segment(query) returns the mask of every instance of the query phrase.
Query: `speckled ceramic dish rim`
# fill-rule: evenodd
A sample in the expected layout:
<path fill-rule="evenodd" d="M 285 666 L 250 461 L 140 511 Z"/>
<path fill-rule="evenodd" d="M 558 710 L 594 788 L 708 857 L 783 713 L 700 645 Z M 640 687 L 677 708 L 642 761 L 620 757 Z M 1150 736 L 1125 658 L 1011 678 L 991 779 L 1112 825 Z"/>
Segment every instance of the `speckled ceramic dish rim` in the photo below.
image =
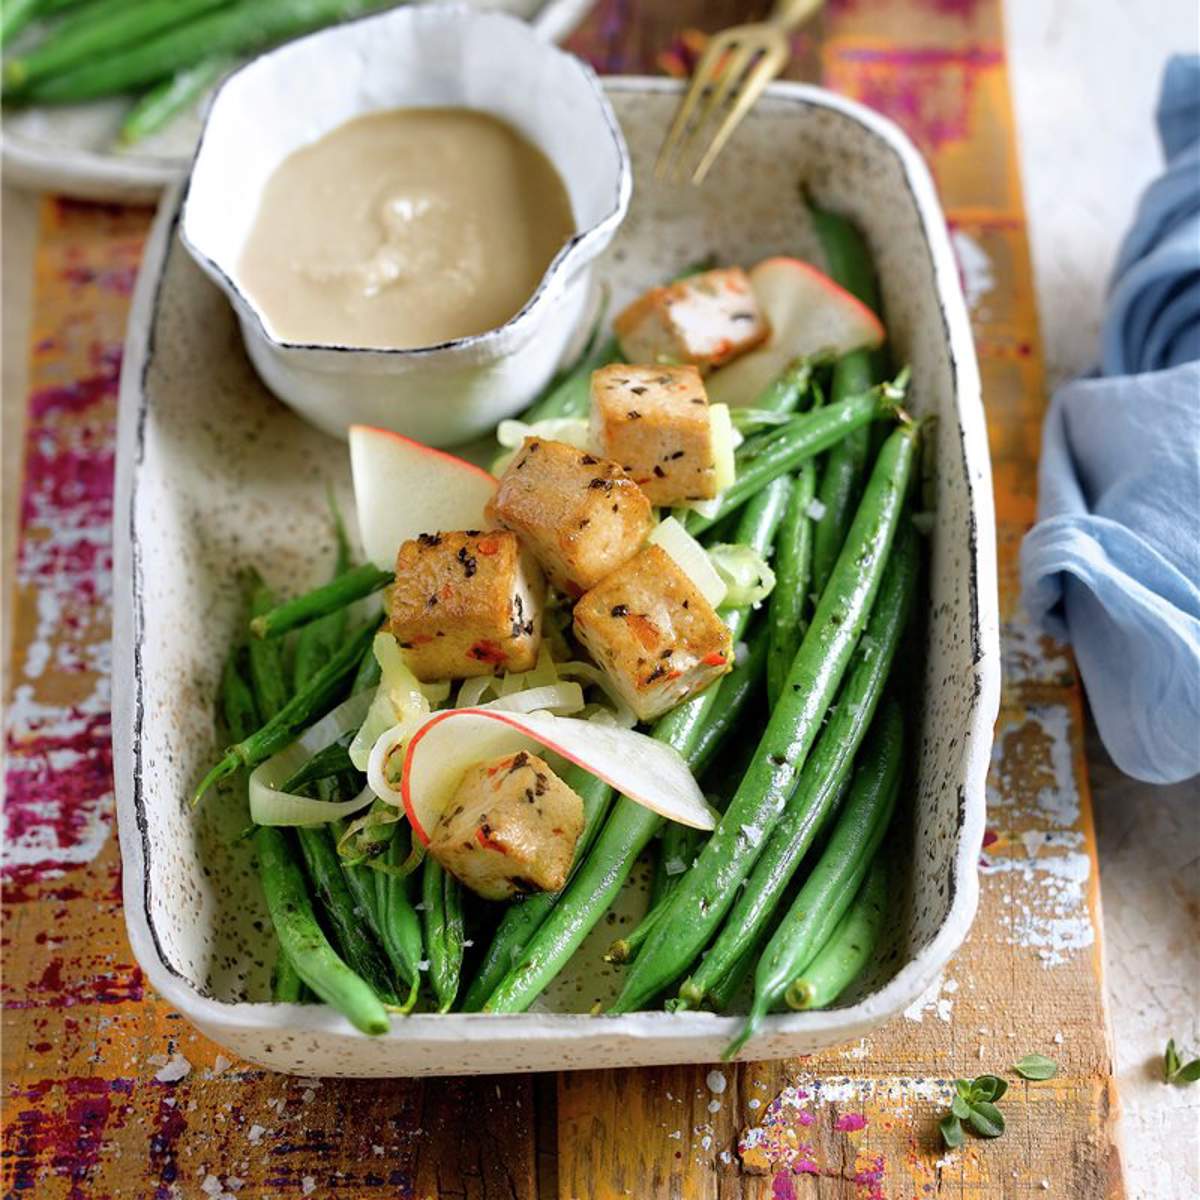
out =
<path fill-rule="evenodd" d="M 959 788 L 957 844 L 951 880 L 952 903 L 934 937 L 880 989 L 848 1008 L 768 1017 L 762 1034 L 777 1045 L 792 1036 L 806 1050 L 855 1038 L 905 1009 L 922 995 L 963 941 L 974 918 L 979 895 L 977 864 L 985 826 L 985 782 L 1000 690 L 995 534 L 986 428 L 973 341 L 948 235 L 929 173 L 916 150 L 895 125 L 864 107 L 814 87 L 779 83 L 770 89 L 771 98 L 834 110 L 865 127 L 897 157 L 920 218 L 937 285 L 944 336 L 953 369 L 971 519 L 973 675 L 977 701 L 967 732 L 966 769 Z M 136 597 L 131 590 L 118 595 L 114 623 L 114 752 L 126 916 L 133 949 L 154 989 L 214 1037 L 227 1030 L 343 1039 L 354 1035 L 340 1015 L 325 1007 L 220 1002 L 204 997 L 165 964 L 148 917 L 143 799 L 134 768 L 134 721 L 142 703 Z M 455 1043 L 576 1042 L 598 1039 L 631 1044 L 627 1063 L 696 1061 L 688 1047 L 708 1048 L 733 1036 L 741 1019 L 712 1014 L 649 1012 L 613 1017 L 535 1012 L 501 1016 L 482 1014 L 414 1015 L 396 1023 L 381 1040 L 409 1040 L 433 1047 Z M 151 239 L 133 307 L 121 386 L 115 543 L 117 578 L 128 578 L 138 556 L 131 523 L 134 479 L 142 453 L 141 435 L 147 404 L 143 381 L 156 287 L 177 214 L 178 195 L 164 205 Z M 616 92 L 663 92 L 679 88 L 672 80 L 630 77 L 606 79 L 605 87 Z M 742 1057 L 755 1057 L 756 1038 Z"/>

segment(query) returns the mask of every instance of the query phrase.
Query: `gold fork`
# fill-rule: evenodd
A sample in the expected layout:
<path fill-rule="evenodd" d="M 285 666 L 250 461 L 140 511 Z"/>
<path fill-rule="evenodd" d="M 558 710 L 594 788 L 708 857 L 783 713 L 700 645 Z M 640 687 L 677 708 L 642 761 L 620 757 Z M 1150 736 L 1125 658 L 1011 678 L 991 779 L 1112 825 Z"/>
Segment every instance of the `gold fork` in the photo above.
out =
<path fill-rule="evenodd" d="M 734 130 L 772 79 L 784 68 L 790 56 L 788 33 L 813 16 L 824 0 L 778 0 L 766 21 L 736 26 L 716 34 L 709 40 L 659 153 L 655 169 L 656 178 L 681 180 L 705 129 L 720 115 L 722 119 L 690 177 L 693 183 L 701 183 Z"/>

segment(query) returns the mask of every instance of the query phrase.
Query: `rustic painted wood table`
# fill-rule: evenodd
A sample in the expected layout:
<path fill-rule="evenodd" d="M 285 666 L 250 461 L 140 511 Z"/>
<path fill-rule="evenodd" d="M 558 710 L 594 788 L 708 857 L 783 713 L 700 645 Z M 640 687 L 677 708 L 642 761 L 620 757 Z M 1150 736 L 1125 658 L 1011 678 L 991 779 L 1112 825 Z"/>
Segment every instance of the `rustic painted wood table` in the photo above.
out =
<path fill-rule="evenodd" d="M 980 914 L 968 942 L 936 985 L 905 1015 L 866 1040 L 809 1059 L 769 1064 L 385 1083 L 284 1078 L 229 1060 L 146 989 L 125 941 L 112 817 L 108 667 L 113 419 L 123 325 L 149 213 L 48 201 L 41 208 L 14 603 L 14 634 L 7 714 L 3 949 L 4 1196 L 56 1200 L 218 1197 L 742 1197 L 896 1199 L 932 1195 L 1118 1197 L 1124 1193 L 1113 1129 L 1115 1102 L 1101 973 L 1100 919 L 1093 829 L 1082 754 L 1080 694 L 1069 657 L 1028 628 L 1016 606 L 1015 548 L 1032 517 L 1043 380 L 997 0 L 832 0 L 822 21 L 797 37 L 792 76 L 819 80 L 898 119 L 928 155 L 952 225 L 977 332 L 995 468 L 1006 685 L 996 738 Z M 604 71 L 684 71 L 703 35 L 766 6 L 722 0 L 602 0 L 572 45 Z M 955 1076 L 999 1071 L 1034 1049 L 1062 1064 L 1054 1082 L 1014 1085 L 1005 1100 L 1007 1135 L 946 1153 L 934 1127 Z"/>

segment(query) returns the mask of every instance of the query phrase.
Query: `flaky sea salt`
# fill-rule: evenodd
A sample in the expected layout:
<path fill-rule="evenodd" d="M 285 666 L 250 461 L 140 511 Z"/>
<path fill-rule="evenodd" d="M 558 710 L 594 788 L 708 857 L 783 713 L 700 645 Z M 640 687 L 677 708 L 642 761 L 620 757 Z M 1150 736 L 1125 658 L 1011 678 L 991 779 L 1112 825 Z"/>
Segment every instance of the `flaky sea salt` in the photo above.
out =
<path fill-rule="evenodd" d="M 725 1075 L 721 1071 L 714 1069 L 707 1074 L 706 1081 L 709 1090 L 715 1094 L 722 1094 L 726 1090 L 727 1082 Z"/>
<path fill-rule="evenodd" d="M 156 1081 L 164 1083 L 174 1083 L 184 1078 L 191 1072 L 192 1064 L 183 1055 L 175 1054 L 170 1059 L 154 1076 Z"/>

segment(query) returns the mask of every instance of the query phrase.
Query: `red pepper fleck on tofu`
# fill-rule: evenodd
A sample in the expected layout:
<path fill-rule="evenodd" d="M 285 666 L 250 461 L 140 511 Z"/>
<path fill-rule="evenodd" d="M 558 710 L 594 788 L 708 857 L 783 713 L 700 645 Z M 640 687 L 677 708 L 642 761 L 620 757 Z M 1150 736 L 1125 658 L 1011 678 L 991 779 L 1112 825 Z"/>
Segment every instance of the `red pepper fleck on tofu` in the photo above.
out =
<path fill-rule="evenodd" d="M 536 890 L 557 891 L 565 884 L 583 822 L 582 800 L 538 756 L 524 751 L 476 763 L 467 769 L 444 815 L 434 826 L 429 846 L 430 854 L 468 887 L 486 899 L 501 900 Z"/>
<path fill-rule="evenodd" d="M 540 646 L 544 580 L 534 558 L 523 549 L 514 533 L 494 530 L 441 532 L 404 542 L 397 553 L 396 578 L 390 592 L 389 607 L 392 630 L 413 673 L 422 681 L 450 680 L 495 673 L 499 667 L 520 671 L 534 667 Z"/>
<path fill-rule="evenodd" d="M 477 661 L 500 665 L 507 661 L 508 655 L 498 644 L 493 641 L 484 640 L 476 643 L 468 649 L 467 656 Z"/>
<path fill-rule="evenodd" d="M 710 685 L 728 671 L 731 654 L 731 633 L 689 577 L 660 546 L 651 545 L 580 599 L 574 610 L 574 632 L 642 721 L 653 719 Z"/>

